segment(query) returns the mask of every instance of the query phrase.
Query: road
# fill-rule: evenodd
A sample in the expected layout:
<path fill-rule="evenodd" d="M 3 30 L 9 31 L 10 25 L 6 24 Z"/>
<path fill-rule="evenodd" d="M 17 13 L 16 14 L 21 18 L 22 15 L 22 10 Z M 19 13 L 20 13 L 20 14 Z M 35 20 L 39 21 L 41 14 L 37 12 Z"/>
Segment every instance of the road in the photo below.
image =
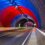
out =
<path fill-rule="evenodd" d="M 10 30 L 9 32 L 9 30 L 1 32 L 0 33 L 0 45 L 45 45 L 45 33 L 40 30 L 36 28 L 31 29 L 27 28 L 25 29 L 23 29 L 19 30 L 21 29 L 14 30 Z M 11 28 L 10 27 L 10 29 L 11 29 Z"/>
<path fill-rule="evenodd" d="M 0 45 L 22 45 L 22 44 L 28 35 L 28 34 L 32 32 L 29 31 L 15 31 L 11 32 L 5 32 L 0 34 Z"/>

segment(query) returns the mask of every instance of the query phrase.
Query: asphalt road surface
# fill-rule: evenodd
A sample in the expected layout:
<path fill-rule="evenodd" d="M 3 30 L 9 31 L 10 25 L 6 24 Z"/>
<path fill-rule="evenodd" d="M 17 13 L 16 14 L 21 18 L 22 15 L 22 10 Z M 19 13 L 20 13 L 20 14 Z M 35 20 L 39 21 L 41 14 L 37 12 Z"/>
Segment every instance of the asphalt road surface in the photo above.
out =
<path fill-rule="evenodd" d="M 23 32 L 21 31 L 22 32 L 19 31 L 15 31 L 17 32 L 8 32 L 0 33 L 0 45 L 22 45 L 22 44 L 29 33 L 32 33 L 29 31 L 24 32 L 26 31 Z"/>

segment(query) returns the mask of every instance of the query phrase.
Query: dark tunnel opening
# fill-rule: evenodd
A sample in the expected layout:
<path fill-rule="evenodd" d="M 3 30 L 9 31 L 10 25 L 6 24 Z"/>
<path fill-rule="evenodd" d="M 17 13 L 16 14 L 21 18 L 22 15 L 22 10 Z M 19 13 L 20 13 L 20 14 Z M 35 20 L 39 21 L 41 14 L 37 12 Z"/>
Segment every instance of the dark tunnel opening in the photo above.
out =
<path fill-rule="evenodd" d="M 16 24 L 16 28 L 17 26 L 18 28 L 20 23 L 20 27 L 25 27 L 26 22 L 29 26 L 28 22 L 31 22 L 32 23 L 32 27 L 34 27 L 35 22 L 31 19 L 23 19 L 19 20 Z"/>

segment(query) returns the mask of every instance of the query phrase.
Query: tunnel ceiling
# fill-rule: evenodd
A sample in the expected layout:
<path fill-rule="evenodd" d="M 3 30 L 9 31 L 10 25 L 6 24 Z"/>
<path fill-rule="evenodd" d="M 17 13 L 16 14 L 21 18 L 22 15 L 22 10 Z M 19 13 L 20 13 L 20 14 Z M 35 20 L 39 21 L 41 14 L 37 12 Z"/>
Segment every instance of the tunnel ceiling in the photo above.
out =
<path fill-rule="evenodd" d="M 0 6 L 0 10 L 1 14 L 0 12 L 1 18 L 0 16 L 1 20 L 0 24 L 2 24 L 2 26 L 12 26 L 14 24 L 15 26 L 15 20 L 19 19 L 18 18 L 18 17 L 22 18 L 21 17 L 17 15 L 23 15 L 21 14 L 26 15 L 27 15 L 31 17 L 31 19 L 32 17 L 34 21 L 37 25 L 37 27 L 41 27 L 41 19 L 39 13 L 37 8 L 36 10 L 36 8 L 33 4 L 33 2 L 32 4 L 30 0 L 23 0 L 25 1 L 19 0 L 1 0 L 0 3 L 1 1 Z M 17 16 L 18 16 L 17 19 L 15 19 L 16 17 Z"/>

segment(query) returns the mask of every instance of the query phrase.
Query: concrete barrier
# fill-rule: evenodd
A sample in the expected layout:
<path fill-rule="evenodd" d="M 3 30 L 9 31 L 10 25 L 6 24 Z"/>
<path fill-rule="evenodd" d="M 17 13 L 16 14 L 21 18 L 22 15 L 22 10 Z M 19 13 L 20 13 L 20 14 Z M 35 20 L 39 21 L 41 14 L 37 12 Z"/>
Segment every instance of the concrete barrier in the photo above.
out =
<path fill-rule="evenodd" d="M 36 31 L 37 41 L 38 45 L 45 45 L 45 33 L 38 29 Z"/>

